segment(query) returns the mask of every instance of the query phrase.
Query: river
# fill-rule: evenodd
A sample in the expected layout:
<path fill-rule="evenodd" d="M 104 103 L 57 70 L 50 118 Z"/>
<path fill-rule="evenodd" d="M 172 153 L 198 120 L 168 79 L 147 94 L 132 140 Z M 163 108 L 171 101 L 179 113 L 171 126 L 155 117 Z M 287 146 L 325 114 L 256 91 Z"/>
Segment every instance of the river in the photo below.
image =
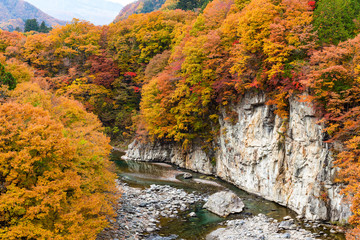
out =
<path fill-rule="evenodd" d="M 192 205 L 190 209 L 178 213 L 177 218 L 160 218 L 161 229 L 155 232 L 157 236 L 166 236 L 177 235 L 177 239 L 204 239 L 207 234 L 220 227 L 220 224 L 228 220 L 247 218 L 261 213 L 271 218 L 281 221 L 285 216 L 289 216 L 296 220 L 296 225 L 317 234 L 317 239 L 336 240 L 345 240 L 344 233 L 331 233 L 329 227 L 325 224 L 317 227 L 313 227 L 309 222 L 296 219 L 297 214 L 289 209 L 255 195 L 247 193 L 228 183 L 214 177 L 196 173 L 167 164 L 130 161 L 125 161 L 120 158 L 124 153 L 114 151 L 111 158 L 116 164 L 119 180 L 130 186 L 143 189 L 148 188 L 153 184 L 160 185 L 168 185 L 178 189 L 182 189 L 189 193 L 195 193 L 207 195 L 226 189 L 231 190 L 241 198 L 245 205 L 244 211 L 240 214 L 231 215 L 226 218 L 222 218 L 215 215 L 202 208 L 203 200 Z M 193 178 L 184 180 L 181 173 L 188 172 L 192 174 Z M 196 217 L 189 217 L 189 212 L 196 212 Z"/>

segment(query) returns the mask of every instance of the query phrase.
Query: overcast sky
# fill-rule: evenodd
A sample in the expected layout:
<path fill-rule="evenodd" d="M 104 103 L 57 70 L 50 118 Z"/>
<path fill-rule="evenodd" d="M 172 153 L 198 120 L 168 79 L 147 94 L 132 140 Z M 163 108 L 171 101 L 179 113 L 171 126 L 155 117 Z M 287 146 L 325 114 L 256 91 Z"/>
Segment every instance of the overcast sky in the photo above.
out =
<path fill-rule="evenodd" d="M 134 0 L 108 0 L 110 1 L 119 3 L 123 5 L 124 6 L 130 3 L 136 1 Z"/>
<path fill-rule="evenodd" d="M 65 20 L 70 21 L 74 18 L 76 18 L 89 21 L 97 25 L 103 25 L 111 23 L 119 13 L 123 6 L 135 1 L 136 0 L 25 0 L 46 13 L 52 16 L 61 20 Z"/>

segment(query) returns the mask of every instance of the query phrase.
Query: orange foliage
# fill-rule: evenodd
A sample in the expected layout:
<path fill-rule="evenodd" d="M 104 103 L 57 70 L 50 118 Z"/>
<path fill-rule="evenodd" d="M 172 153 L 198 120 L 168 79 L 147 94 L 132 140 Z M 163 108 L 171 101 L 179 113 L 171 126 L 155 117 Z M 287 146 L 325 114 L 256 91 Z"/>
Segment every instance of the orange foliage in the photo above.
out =
<path fill-rule="evenodd" d="M 30 83 L 22 83 L 12 92 L 12 96 L 17 103 L 10 103 L 0 106 L 0 143 L 2 149 L 0 159 L 0 182 L 5 187 L 0 197 L 0 216 L 4 216 L 0 221 L 6 227 L 0 231 L 0 238 L 11 239 L 18 239 L 24 237 L 38 239 L 44 238 L 49 239 L 61 238 L 66 239 L 95 239 L 97 234 L 107 225 L 107 216 L 111 216 L 113 212 L 112 208 L 116 198 L 116 191 L 114 181 L 115 176 L 109 170 L 110 164 L 107 159 L 111 148 L 108 144 L 109 140 L 103 133 L 102 125 L 95 115 L 86 112 L 78 102 L 61 97 L 56 97 L 51 94 L 40 89 L 37 85 Z"/>
<path fill-rule="evenodd" d="M 42 90 L 36 84 L 22 83 L 11 95 L 17 103 L 30 103 L 49 112 L 49 116 L 42 115 L 31 108 L 35 115 L 48 118 L 60 127 L 53 132 L 62 131 L 61 138 L 70 150 L 67 154 L 74 154 L 73 164 L 80 166 L 73 174 L 82 176 L 77 184 L 83 184 L 87 192 L 99 192 L 112 179 L 101 174 L 107 167 L 106 155 L 109 149 L 106 138 L 102 134 L 103 128 L 94 115 L 86 112 L 78 102 L 60 96 L 70 96 L 82 102 L 87 109 L 97 114 L 106 126 L 107 132 L 114 136 L 130 136 L 134 130 L 131 120 L 133 115 L 138 123 L 138 132 L 149 138 L 181 142 L 185 150 L 193 140 L 200 139 L 210 146 L 218 132 L 220 111 L 228 111 L 231 115 L 231 107 L 248 91 L 262 91 L 268 98 L 267 104 L 275 105 L 275 113 L 282 118 L 284 132 L 289 112 L 289 99 L 306 92 L 308 101 L 313 101 L 319 117 L 326 126 L 329 142 L 338 141 L 345 147 L 337 153 L 336 166 L 340 167 L 338 180 L 348 184 L 343 193 L 352 199 L 352 210 L 354 214 L 350 220 L 354 225 L 360 225 L 360 144 L 360 54 L 360 36 L 334 46 L 318 46 L 318 36 L 313 27 L 313 0 L 214 0 L 200 13 L 178 10 L 169 10 L 133 15 L 127 19 L 108 26 L 98 27 L 84 21 L 75 20 L 64 27 L 58 27 L 48 34 L 25 35 L 0 31 L 0 61 L 21 83 L 33 78 L 32 69 L 19 61 L 24 60 L 32 67 L 36 69 L 34 81 L 56 92 L 57 96 Z M 356 239 L 360 232 L 358 228 L 348 234 L 349 239 Z M 163 9 L 175 6 L 177 1 L 167 1 Z M 90 188 L 94 181 L 99 188 Z M 80 230 L 80 225 L 74 224 L 74 229 Z M 94 194 L 94 201 L 102 196 Z M 51 230 L 40 234 L 52 234 Z M 140 92 L 141 102 L 139 110 Z"/>
<path fill-rule="evenodd" d="M 327 126 L 326 130 L 330 138 L 329 142 L 338 141 L 344 144 L 342 149 L 334 149 L 337 154 L 335 165 L 340 168 L 337 180 L 347 184 L 343 191 L 352 201 L 351 209 L 354 215 L 350 218 L 350 222 L 356 226 L 360 225 L 360 148 L 360 98 L 358 97 L 360 93 L 360 73 L 359 69 L 360 63 L 359 47 L 360 39 L 360 35 L 355 38 L 339 44 L 338 46 L 325 47 L 323 50 L 316 52 L 312 55 L 311 61 L 313 68 L 308 80 L 305 82 L 309 89 L 318 111 L 323 118 L 322 120 Z M 357 239 L 353 236 L 359 236 L 359 230 L 356 229 L 348 235 L 349 239 Z"/>
<path fill-rule="evenodd" d="M 101 167 L 100 159 L 95 159 L 91 156 L 87 160 L 78 153 L 76 145 L 82 144 L 79 138 L 76 142 L 70 137 L 66 137 L 66 131 L 60 122 L 55 121 L 48 112 L 40 108 L 35 108 L 28 104 L 7 103 L 0 106 L 0 158 L 0 182 L 2 187 L 0 197 L 0 221 L 2 225 L 0 232 L 0 239 L 55 239 L 60 237 L 64 239 L 95 239 L 96 235 L 106 224 L 105 215 L 111 213 L 111 207 L 106 203 L 104 191 L 110 190 L 103 184 L 91 187 L 100 175 L 98 177 L 92 176 L 97 170 L 93 163 Z"/>

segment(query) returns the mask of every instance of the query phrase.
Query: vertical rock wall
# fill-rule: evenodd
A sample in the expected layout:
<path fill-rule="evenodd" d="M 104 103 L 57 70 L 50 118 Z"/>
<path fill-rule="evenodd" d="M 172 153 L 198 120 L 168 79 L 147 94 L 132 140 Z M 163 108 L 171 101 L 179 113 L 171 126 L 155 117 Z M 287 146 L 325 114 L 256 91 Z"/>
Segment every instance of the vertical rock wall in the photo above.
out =
<path fill-rule="evenodd" d="M 135 141 L 129 147 L 126 157 L 133 160 L 170 162 L 182 167 L 206 174 L 213 174 L 245 190 L 288 207 L 307 218 L 314 220 L 319 219 L 337 221 L 344 221 L 350 216 L 349 206 L 342 199 L 339 185 L 333 183 L 335 170 L 332 166 L 332 157 L 328 146 L 323 141 L 322 127 L 318 124 L 311 107 L 294 99 L 290 103 L 290 116 L 288 122 L 284 122 L 273 113 L 272 106 L 265 105 L 265 96 L 261 94 L 248 94 L 232 109 L 238 113 L 238 120 L 236 124 L 226 121 L 226 112 L 221 115 L 220 122 L 221 128 L 215 153 L 216 165 L 205 152 L 201 150 L 201 146 L 193 146 L 192 150 L 184 153 L 178 145 L 170 143 L 158 143 L 140 144 Z"/>

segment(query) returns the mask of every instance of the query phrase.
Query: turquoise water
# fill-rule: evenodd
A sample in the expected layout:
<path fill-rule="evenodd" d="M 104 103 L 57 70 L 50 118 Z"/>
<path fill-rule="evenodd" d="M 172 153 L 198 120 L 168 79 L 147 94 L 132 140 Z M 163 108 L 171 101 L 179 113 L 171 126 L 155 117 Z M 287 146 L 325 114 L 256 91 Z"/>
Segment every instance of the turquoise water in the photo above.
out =
<path fill-rule="evenodd" d="M 222 218 L 215 215 L 202 208 L 203 201 L 192 205 L 190 210 L 184 212 L 180 212 L 177 218 L 160 218 L 161 229 L 157 234 L 161 236 L 168 236 L 175 234 L 179 236 L 179 239 L 204 239 L 208 233 L 219 227 L 219 223 L 227 220 L 244 218 L 261 213 L 269 217 L 276 219 L 281 220 L 286 216 L 297 217 L 296 213 L 286 208 L 275 203 L 241 190 L 232 185 L 214 177 L 196 173 L 182 169 L 177 168 L 176 166 L 134 161 L 127 161 L 121 160 L 122 152 L 114 152 L 111 159 L 116 163 L 118 175 L 121 180 L 133 187 L 146 188 L 152 184 L 165 185 L 183 189 L 188 192 L 195 192 L 208 195 L 225 189 L 229 189 L 236 193 L 243 201 L 245 205 L 244 211 L 240 214 L 232 215 L 226 218 Z M 328 234 L 328 237 L 319 237 L 319 239 L 336 240 L 345 240 L 344 234 L 332 234 L 326 229 L 311 229 L 312 232 L 318 232 L 322 231 Z M 189 172 L 193 175 L 192 179 L 186 180 L 181 177 L 175 176 L 181 172 Z M 197 216 L 191 218 L 187 216 L 191 212 L 195 212 Z M 297 222 L 300 226 L 304 227 L 303 222 Z M 196 182 L 201 180 L 201 183 Z"/>

